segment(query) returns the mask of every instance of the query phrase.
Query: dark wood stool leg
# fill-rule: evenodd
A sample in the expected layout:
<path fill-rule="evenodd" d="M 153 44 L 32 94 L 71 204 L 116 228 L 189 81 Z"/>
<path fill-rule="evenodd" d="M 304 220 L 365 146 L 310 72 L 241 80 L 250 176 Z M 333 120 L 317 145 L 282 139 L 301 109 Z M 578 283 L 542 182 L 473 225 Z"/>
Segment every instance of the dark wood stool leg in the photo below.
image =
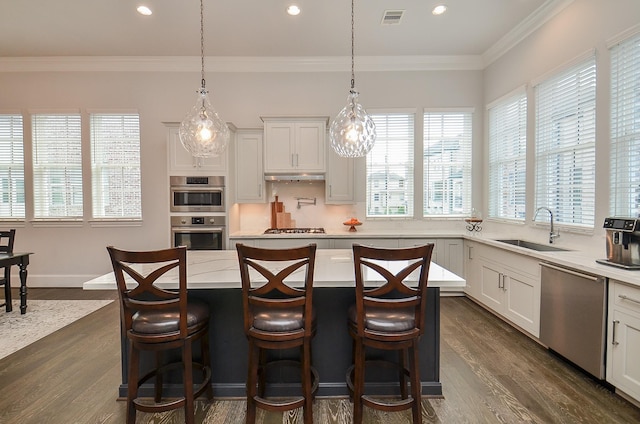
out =
<path fill-rule="evenodd" d="M 249 424 L 254 424 L 256 417 L 256 406 L 254 398 L 256 395 L 256 386 L 257 384 L 260 349 L 253 344 L 255 343 L 250 340 L 249 343 L 249 358 L 247 382 L 247 400 L 246 423 Z"/>
<path fill-rule="evenodd" d="M 201 350 L 202 362 L 205 368 L 203 371 L 203 378 L 206 378 L 207 373 L 206 369 L 208 368 L 210 373 L 211 371 L 210 349 L 209 340 L 209 336 L 207 332 L 202 338 L 201 343 Z M 213 400 L 213 388 L 211 382 L 207 386 L 205 393 L 208 400 Z"/>
<path fill-rule="evenodd" d="M 353 421 L 354 424 L 361 424 L 363 421 L 363 410 L 362 397 L 364 389 L 365 358 L 364 356 L 365 350 L 363 343 L 358 340 L 355 343 L 355 354 L 354 383 L 353 406 L 354 404 Z"/>
<path fill-rule="evenodd" d="M 183 382 L 185 402 L 184 408 L 185 410 L 185 424 L 194 424 L 194 415 L 195 411 L 194 406 L 194 401 L 193 390 L 194 390 L 193 381 L 192 346 L 191 340 L 187 340 L 183 346 L 182 351 L 183 357 L 184 373 Z"/>
<path fill-rule="evenodd" d="M 313 379 L 311 369 L 311 345 L 310 340 L 305 340 L 301 348 L 302 362 L 302 368 L 301 377 L 303 389 L 303 394 L 305 398 L 303 410 L 304 422 L 306 424 L 313 424 L 313 405 L 312 382 Z"/>
<path fill-rule="evenodd" d="M 139 362 L 139 352 L 130 341 L 129 354 L 129 370 L 127 396 L 127 413 L 126 424 L 135 424 L 136 416 L 136 411 L 134 403 L 134 399 L 137 398 L 138 386 Z"/>
<path fill-rule="evenodd" d="M 401 395 L 401 399 L 408 399 L 407 386 L 407 380 L 405 372 L 406 368 L 407 370 L 406 363 L 406 351 L 407 350 L 403 349 L 398 350 L 399 368 L 399 379 Z"/>
<path fill-rule="evenodd" d="M 417 341 L 415 341 L 409 351 L 410 359 L 410 366 L 411 390 L 414 404 L 412 408 L 413 416 L 413 424 L 422 424 L 421 405 L 421 392 L 422 392 L 420 379 L 419 366 L 419 352 L 416 345 Z"/>
<path fill-rule="evenodd" d="M 163 376 L 161 372 L 158 372 L 155 377 L 154 382 L 154 400 L 156 403 L 160 403 L 162 399 L 163 380 Z M 157 370 L 161 369 L 163 362 L 163 356 L 161 351 L 156 351 L 155 364 Z"/>

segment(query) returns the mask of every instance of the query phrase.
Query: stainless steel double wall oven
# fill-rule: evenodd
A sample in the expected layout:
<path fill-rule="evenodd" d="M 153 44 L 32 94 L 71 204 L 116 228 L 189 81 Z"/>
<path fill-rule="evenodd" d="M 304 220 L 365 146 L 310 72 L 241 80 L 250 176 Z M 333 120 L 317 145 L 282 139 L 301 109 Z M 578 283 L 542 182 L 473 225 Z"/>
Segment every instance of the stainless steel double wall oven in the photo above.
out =
<path fill-rule="evenodd" d="M 185 245 L 190 250 L 222 250 L 226 249 L 225 184 L 223 176 L 170 176 L 171 242 L 173 246 Z"/>

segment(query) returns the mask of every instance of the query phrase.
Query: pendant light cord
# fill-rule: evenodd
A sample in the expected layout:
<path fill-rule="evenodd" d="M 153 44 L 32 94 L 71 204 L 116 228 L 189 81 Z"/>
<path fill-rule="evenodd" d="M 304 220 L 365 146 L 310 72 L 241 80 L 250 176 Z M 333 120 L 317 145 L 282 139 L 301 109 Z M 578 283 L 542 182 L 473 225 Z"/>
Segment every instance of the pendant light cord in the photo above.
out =
<path fill-rule="evenodd" d="M 351 91 L 354 91 L 355 85 L 354 61 L 354 1 L 356 0 L 352 0 L 351 3 Z"/>
<path fill-rule="evenodd" d="M 200 0 L 200 36 L 201 58 L 201 86 L 204 90 L 206 82 L 205 84 L 204 57 L 204 15 L 203 0 Z"/>

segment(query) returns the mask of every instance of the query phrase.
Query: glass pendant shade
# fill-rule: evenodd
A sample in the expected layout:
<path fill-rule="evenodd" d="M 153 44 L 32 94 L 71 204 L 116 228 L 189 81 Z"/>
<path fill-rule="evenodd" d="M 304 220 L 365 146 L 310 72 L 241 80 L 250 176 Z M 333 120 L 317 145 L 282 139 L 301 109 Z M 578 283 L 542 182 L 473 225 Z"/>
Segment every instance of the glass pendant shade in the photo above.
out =
<path fill-rule="evenodd" d="M 228 126 L 219 116 L 210 103 L 206 89 L 203 86 L 198 93 L 196 104 L 185 117 L 182 122 L 179 129 L 179 137 L 181 142 L 185 149 L 195 157 L 214 157 L 222 155 L 229 144 L 230 136 L 230 132 Z"/>
<path fill-rule="evenodd" d="M 339 113 L 331 123 L 329 133 L 331 146 L 339 156 L 353 158 L 365 156 L 373 148 L 376 137 L 376 132 L 375 125 L 371 117 L 367 114 L 365 110 L 357 101 L 358 93 L 352 88 L 348 97 L 348 103 Z"/>

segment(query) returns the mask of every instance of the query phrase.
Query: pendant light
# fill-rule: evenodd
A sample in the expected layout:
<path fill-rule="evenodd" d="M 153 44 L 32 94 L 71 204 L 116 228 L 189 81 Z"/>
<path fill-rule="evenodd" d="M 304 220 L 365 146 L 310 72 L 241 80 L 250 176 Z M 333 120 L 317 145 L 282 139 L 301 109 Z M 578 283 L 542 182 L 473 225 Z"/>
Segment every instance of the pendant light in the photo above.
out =
<path fill-rule="evenodd" d="M 372 119 L 366 112 L 357 99 L 359 94 L 355 88 L 354 57 L 354 0 L 352 0 L 351 5 L 351 88 L 347 100 L 347 105 L 340 112 L 331 123 L 329 130 L 330 143 L 335 152 L 340 156 L 353 158 L 365 156 L 372 148 L 375 142 L 376 136 L 376 132 L 375 125 Z"/>
<path fill-rule="evenodd" d="M 191 110 L 185 117 L 182 122 L 179 129 L 179 137 L 181 142 L 185 149 L 195 157 L 205 158 L 218 156 L 223 154 L 229 142 L 230 136 L 230 132 L 227 125 L 219 116 L 210 103 L 206 87 L 204 65 L 204 17 L 203 0 L 200 0 L 200 23 L 201 71 L 201 87 L 197 92 L 197 98 L 195 106 Z"/>

